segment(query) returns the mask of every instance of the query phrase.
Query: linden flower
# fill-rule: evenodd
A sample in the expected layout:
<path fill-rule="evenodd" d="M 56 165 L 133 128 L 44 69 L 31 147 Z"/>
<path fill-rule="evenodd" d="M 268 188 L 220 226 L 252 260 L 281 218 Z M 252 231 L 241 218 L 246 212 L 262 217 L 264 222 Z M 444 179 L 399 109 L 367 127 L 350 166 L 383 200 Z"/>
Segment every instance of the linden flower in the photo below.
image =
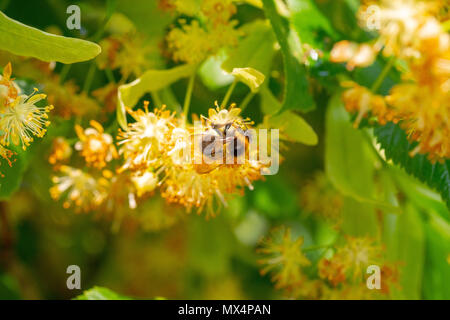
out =
<path fill-rule="evenodd" d="M 378 1 L 365 1 L 368 3 L 360 7 L 359 15 L 362 21 L 364 26 L 375 26 L 378 30 L 380 37 L 377 46 L 380 48 L 384 46 L 383 52 L 387 55 L 394 55 L 400 57 L 413 57 L 419 54 L 414 48 L 414 43 L 416 38 L 417 32 L 426 19 L 434 14 L 437 14 L 438 8 L 438 2 L 434 1 L 412 0 L 398 0 L 396 1 L 384 0 Z M 373 4 L 378 5 L 377 10 L 374 14 L 368 15 L 368 7 Z"/>
<path fill-rule="evenodd" d="M 175 61 L 182 61 L 188 63 L 198 63 L 206 59 L 207 57 L 216 53 L 224 46 L 236 46 L 239 33 L 235 28 L 236 22 L 231 22 L 227 24 L 220 24 L 214 27 L 215 28 L 206 29 L 201 26 L 197 20 L 192 21 L 190 25 L 184 20 L 180 20 L 181 28 L 173 28 L 168 34 L 166 39 L 168 44 L 168 48 L 172 52 L 172 56 Z"/>
<path fill-rule="evenodd" d="M 51 153 L 48 159 L 49 163 L 53 165 L 64 162 L 70 158 L 72 154 L 72 149 L 67 140 L 62 137 L 58 137 L 54 139 L 52 144 Z"/>
<path fill-rule="evenodd" d="M 269 238 L 263 240 L 262 247 L 258 251 L 268 257 L 260 260 L 259 262 L 265 266 L 261 271 L 262 275 L 272 272 L 273 276 L 272 279 L 276 284 L 277 288 L 284 288 L 297 285 L 304 282 L 305 276 L 302 271 L 302 268 L 310 265 L 311 264 L 307 257 L 302 253 L 303 237 L 292 240 L 290 229 L 284 228 L 279 230 L 275 230 Z"/>
<path fill-rule="evenodd" d="M 194 127 L 187 129 L 177 128 L 173 130 L 167 159 L 163 168 L 165 175 L 161 191 L 162 195 L 168 202 L 181 204 L 190 211 L 196 207 L 199 214 L 206 208 L 208 217 L 215 215 L 217 206 L 227 206 L 226 195 L 237 193 L 243 193 L 245 187 L 253 190 L 252 181 L 263 179 L 262 174 L 266 169 L 267 164 L 257 159 L 257 150 L 247 150 L 245 141 L 241 146 L 225 143 L 219 133 L 224 136 L 229 135 L 235 139 L 241 138 L 244 142 L 246 137 L 237 130 L 241 128 L 245 129 L 252 122 L 248 119 L 243 119 L 239 116 L 240 110 L 232 105 L 229 110 L 217 108 L 209 110 L 209 118 L 199 127 Z M 210 137 L 218 138 L 215 142 L 214 152 L 218 159 L 211 159 L 206 153 L 205 145 Z M 227 163 L 227 154 L 233 163 Z"/>
<path fill-rule="evenodd" d="M 112 36 L 101 41 L 102 52 L 96 60 L 100 69 L 110 68 L 111 69 L 119 69 L 124 79 L 128 78 L 131 75 L 139 76 L 141 73 L 152 66 L 148 57 L 152 52 L 152 47 L 146 44 L 146 40 L 141 34 L 135 33 L 127 33 L 125 34 L 116 36 Z"/>
<path fill-rule="evenodd" d="M 366 67 L 372 65 L 376 57 L 376 50 L 371 46 L 367 44 L 361 44 L 361 45 L 345 40 L 343 40 L 335 44 L 330 54 L 330 61 L 337 63 L 347 62 L 347 69 L 350 71 L 357 67 Z"/>
<path fill-rule="evenodd" d="M 77 125 L 75 127 L 76 132 L 80 140 L 75 145 L 75 149 L 80 152 L 83 157 L 84 157 L 87 164 L 99 169 L 105 167 L 107 162 L 109 162 L 118 156 L 116 149 L 113 143 L 113 138 L 108 134 L 104 133 L 104 130 L 101 124 L 94 120 L 90 120 L 90 124 L 92 127 L 83 130 L 81 126 Z"/>
<path fill-rule="evenodd" d="M 3 108 L 16 100 L 17 97 L 20 92 L 20 89 L 15 82 L 11 78 L 12 70 L 11 63 L 8 63 L 3 70 L 3 75 L 0 75 L 0 108 Z"/>
<path fill-rule="evenodd" d="M 102 208 L 108 213 L 122 213 L 127 210 L 132 209 L 136 209 L 137 205 L 136 187 L 132 180 L 131 174 L 125 173 L 120 173 L 116 174 L 109 170 L 104 170 L 102 173 L 104 178 L 108 180 L 108 183 L 106 185 L 106 193 L 107 195 L 104 200 Z"/>
<path fill-rule="evenodd" d="M 15 101 L 4 108 L 0 113 L 0 127 L 5 132 L 0 138 L 2 144 L 8 146 L 11 142 L 15 145 L 21 144 L 23 149 L 25 150 L 33 140 L 33 136 L 42 137 L 44 136 L 47 130 L 45 128 L 50 124 L 47 113 L 54 108 L 52 105 L 44 107 L 38 107 L 34 104 L 46 98 L 45 94 L 34 94 L 28 95 L 30 96 L 22 95 L 18 96 Z"/>
<path fill-rule="evenodd" d="M 147 171 L 142 174 L 138 175 L 133 175 L 131 178 L 132 182 L 133 182 L 136 189 L 137 195 L 138 197 L 142 197 L 145 194 L 151 192 L 156 188 L 158 183 L 158 178 L 153 172 Z"/>
<path fill-rule="evenodd" d="M 362 279 L 362 278 L 368 265 L 379 263 L 381 257 L 382 249 L 380 246 L 375 245 L 374 240 L 366 237 L 364 238 L 359 238 L 346 236 L 346 244 L 338 249 L 331 259 L 322 259 L 319 264 L 319 274 L 321 278 L 326 279 L 333 285 L 337 285 L 345 280 L 350 274 L 353 280 Z"/>
<path fill-rule="evenodd" d="M 59 200 L 64 193 L 66 195 L 62 206 L 67 209 L 72 206 L 76 207 L 77 210 L 85 211 L 86 212 L 98 208 L 107 196 L 106 188 L 108 184 L 107 180 L 103 178 L 97 179 L 79 169 L 78 169 L 64 165 L 60 167 L 61 176 L 55 177 L 52 180 L 55 185 L 50 188 L 50 195 L 55 200 Z"/>
<path fill-rule="evenodd" d="M 226 205 L 225 200 L 220 190 L 218 182 L 212 174 L 200 174 L 194 169 L 192 165 L 184 165 L 186 166 L 174 167 L 168 167 L 166 170 L 166 177 L 164 183 L 161 188 L 161 196 L 166 199 L 167 202 L 180 204 L 186 208 L 189 213 L 194 207 L 198 208 L 198 213 L 201 213 L 206 206 L 207 216 L 214 216 L 216 209 L 216 205 L 214 201 L 216 195 L 222 204 Z"/>
<path fill-rule="evenodd" d="M 121 139 L 118 143 L 120 147 L 119 154 L 123 155 L 125 162 L 122 166 L 119 171 L 130 169 L 134 171 L 144 171 L 150 167 L 155 168 L 159 168 L 163 163 L 162 156 L 165 150 L 165 147 L 170 139 L 170 135 L 174 122 L 174 115 L 169 111 L 165 111 L 163 106 L 162 110 L 155 109 L 153 113 L 148 111 L 148 102 L 144 104 L 145 110 L 140 109 L 136 111 L 129 109 L 126 111 L 137 121 L 129 124 L 125 131 L 119 131 L 118 139 Z"/>
<path fill-rule="evenodd" d="M 333 186 L 322 171 L 314 176 L 315 177 L 302 188 L 300 196 L 301 204 L 304 210 L 333 223 L 337 226 L 341 219 L 341 212 L 343 205 L 343 197 Z"/>
<path fill-rule="evenodd" d="M 229 20 L 237 11 L 236 7 L 233 3 L 233 0 L 203 0 L 201 6 L 201 10 L 204 15 L 215 25 L 222 24 L 226 24 Z"/>
<path fill-rule="evenodd" d="M 354 82 L 345 82 L 341 85 L 348 88 L 343 94 L 342 97 L 346 110 L 352 113 L 358 113 L 353 126 L 358 127 L 362 119 L 370 115 L 375 117 L 379 123 L 383 125 L 390 121 L 396 123 L 404 117 L 403 113 L 394 110 L 387 105 L 384 97 L 379 95 L 373 94 L 368 88 L 361 86 Z"/>
<path fill-rule="evenodd" d="M 83 93 L 78 94 L 79 87 L 72 81 L 66 81 L 61 85 L 59 76 L 55 75 L 43 79 L 42 81 L 44 89 L 48 95 L 47 99 L 49 103 L 56 106 L 55 113 L 59 116 L 65 119 L 68 119 L 74 116 L 80 117 L 87 116 L 92 117 L 98 113 L 100 109 L 100 107 L 96 101 L 83 92 Z"/>

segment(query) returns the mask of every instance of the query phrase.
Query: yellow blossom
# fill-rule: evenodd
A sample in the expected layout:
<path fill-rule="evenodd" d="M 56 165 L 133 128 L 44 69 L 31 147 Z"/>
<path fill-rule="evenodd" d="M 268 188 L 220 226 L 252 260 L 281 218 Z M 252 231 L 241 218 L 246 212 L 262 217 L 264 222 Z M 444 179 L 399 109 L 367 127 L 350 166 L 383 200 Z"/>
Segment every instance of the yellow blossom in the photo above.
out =
<path fill-rule="evenodd" d="M 100 123 L 92 119 L 90 122 L 91 127 L 83 130 L 81 126 L 77 125 L 75 127 L 76 132 L 80 140 L 75 145 L 75 149 L 81 153 L 87 164 L 100 169 L 106 166 L 106 163 L 118 157 L 118 155 L 112 139 L 111 135 L 104 133 L 104 130 Z"/>
<path fill-rule="evenodd" d="M 383 249 L 375 244 L 373 240 L 367 237 L 361 238 L 347 236 L 345 245 L 338 247 L 336 252 L 331 259 L 323 258 L 319 264 L 319 274 L 321 278 L 328 280 L 331 284 L 335 286 L 347 279 L 351 279 L 354 281 L 362 278 L 365 273 L 366 268 L 370 265 L 379 263 Z"/>
<path fill-rule="evenodd" d="M 118 144 L 120 146 L 119 153 L 124 157 L 124 163 L 119 171 L 130 169 L 136 171 L 144 171 L 149 168 L 160 168 L 163 164 L 163 154 L 166 145 L 170 139 L 170 133 L 173 128 L 174 116 L 170 111 L 164 110 L 164 106 L 161 110 L 155 109 L 153 113 L 148 111 L 148 101 L 145 105 L 145 110 L 140 109 L 136 111 L 128 109 L 128 113 L 135 119 L 135 123 L 129 123 L 127 129 L 123 131 L 119 131 Z"/>
<path fill-rule="evenodd" d="M 55 200 L 59 200 L 64 195 L 63 207 L 67 209 L 72 206 L 77 210 L 85 211 L 85 212 L 96 209 L 101 205 L 107 195 L 106 188 L 108 183 L 106 179 L 102 178 L 96 179 L 91 175 L 80 170 L 69 166 L 64 165 L 60 167 L 61 176 L 55 176 L 52 180 L 54 184 L 50 189 L 50 195 Z"/>
<path fill-rule="evenodd" d="M 312 213 L 324 219 L 337 225 L 341 222 L 341 212 L 343 204 L 343 196 L 336 190 L 323 172 L 322 172 L 315 175 L 313 179 L 304 185 L 301 190 L 300 199 L 302 208 L 307 212 Z"/>
<path fill-rule="evenodd" d="M 137 76 L 141 75 L 144 71 L 152 66 L 149 57 L 153 50 L 151 46 L 146 43 L 148 42 L 141 34 L 135 33 L 128 33 L 120 35 L 115 35 L 102 40 L 100 43 L 103 49 L 96 61 L 100 69 L 110 68 L 111 69 L 119 69 L 124 79 L 126 79 L 131 75 Z"/>
<path fill-rule="evenodd" d="M 345 40 L 343 40 L 335 44 L 330 54 L 330 61 L 337 63 L 347 62 L 347 69 L 351 71 L 356 67 L 366 67 L 371 65 L 374 61 L 376 57 L 376 50 L 371 46 L 367 44 L 361 44 L 361 45 Z"/>
<path fill-rule="evenodd" d="M 44 107 L 39 107 L 34 105 L 45 98 L 46 94 L 34 94 L 37 90 L 36 88 L 34 93 L 28 96 L 24 95 L 20 95 L 0 112 L 0 128 L 5 132 L 0 138 L 2 144 L 8 146 L 11 142 L 15 145 L 21 144 L 24 151 L 28 145 L 29 146 L 32 141 L 34 136 L 43 137 L 47 131 L 46 128 L 50 123 L 47 113 L 54 108 L 52 105 Z"/>
<path fill-rule="evenodd" d="M 17 97 L 20 92 L 20 89 L 15 82 L 11 78 L 12 70 L 11 63 L 8 63 L 3 70 L 3 75 L 0 75 L 0 111 L 6 106 L 15 101 Z"/>
<path fill-rule="evenodd" d="M 58 137 L 53 140 L 53 141 L 50 155 L 48 159 L 49 163 L 53 165 L 59 164 L 64 162 L 69 159 L 72 154 L 72 149 L 67 140 L 62 137 Z"/>
<path fill-rule="evenodd" d="M 275 230 L 269 238 L 263 240 L 262 246 L 258 251 L 267 256 L 259 261 L 265 266 L 261 271 L 262 274 L 272 273 L 272 278 L 275 283 L 277 288 L 287 288 L 291 286 L 300 286 L 306 279 L 302 269 L 310 265 L 311 264 L 307 257 L 302 253 L 303 237 L 299 237 L 296 239 L 292 239 L 291 233 L 290 229 L 284 228 L 277 230 Z"/>
<path fill-rule="evenodd" d="M 226 24 L 230 19 L 237 11 L 236 7 L 233 2 L 233 0 L 203 0 L 201 6 L 201 10 L 204 15 L 215 25 L 222 24 Z"/>

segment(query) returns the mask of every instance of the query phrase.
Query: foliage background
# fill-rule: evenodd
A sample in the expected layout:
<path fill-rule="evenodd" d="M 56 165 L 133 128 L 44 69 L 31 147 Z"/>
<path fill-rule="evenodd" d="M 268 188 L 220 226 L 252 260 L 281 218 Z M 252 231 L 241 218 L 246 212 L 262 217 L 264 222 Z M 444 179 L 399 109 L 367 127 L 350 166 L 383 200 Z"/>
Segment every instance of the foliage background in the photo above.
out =
<path fill-rule="evenodd" d="M 447 258 L 450 251 L 450 218 L 448 210 L 441 196 L 448 192 L 450 178 L 442 180 L 445 171 L 436 177 L 427 175 L 430 169 L 425 166 L 419 167 L 402 158 L 409 148 L 404 134 L 394 125 L 374 129 L 389 158 L 406 167 L 410 175 L 392 163 L 383 167 L 364 131 L 353 130 L 349 117 L 342 107 L 338 98 L 341 91 L 339 78 L 345 76 L 367 84 L 373 83 L 386 62 L 381 58 L 371 67 L 349 72 L 343 66 L 331 63 L 328 56 L 334 42 L 345 39 L 362 41 L 372 37 L 358 27 L 355 17 L 358 1 L 314 1 L 288 0 L 292 12 L 289 23 L 302 41 L 322 50 L 325 54 L 317 60 L 310 60 L 306 71 L 312 94 L 301 90 L 303 74 L 287 74 L 296 68 L 284 72 L 283 63 L 299 63 L 291 46 L 272 53 L 267 48 L 267 39 L 275 36 L 272 31 L 256 26 L 255 35 L 267 33 L 271 36 L 261 38 L 251 52 L 259 54 L 252 63 L 259 66 L 270 60 L 266 82 L 276 97 L 283 97 L 282 80 L 294 81 L 291 93 L 292 105 L 286 107 L 304 112 L 314 104 L 315 109 L 302 115 L 318 135 L 319 143 L 314 147 L 292 142 L 286 144 L 279 173 L 255 184 L 255 190 L 235 199 L 215 218 L 207 220 L 202 216 L 184 214 L 183 210 L 168 208 L 157 195 L 148 201 L 138 217 L 131 215 L 116 229 L 114 222 L 97 218 L 97 214 L 74 214 L 49 198 L 51 167 L 47 161 L 52 139 L 58 135 L 73 136 L 74 120 L 54 120 L 45 138 L 34 144 L 10 170 L 3 164 L 7 177 L 2 183 L 0 210 L 0 299 L 68 299 L 79 295 L 81 291 L 66 289 L 66 266 L 76 264 L 82 269 L 82 289 L 103 286 L 125 295 L 138 298 L 237 299 L 264 299 L 281 298 L 282 294 L 274 289 L 269 277 L 260 275 L 256 247 L 259 239 L 267 234 L 273 226 L 288 225 L 296 236 L 303 236 L 306 247 L 328 243 L 336 236 L 332 226 L 304 210 L 301 205 L 300 194 L 305 185 L 317 172 L 326 171 L 328 178 L 344 197 L 343 215 L 345 232 L 354 236 L 367 235 L 382 238 L 392 259 L 403 261 L 402 290 L 392 298 L 431 299 L 450 299 L 450 272 Z M 66 8 L 73 1 L 2 1 L 0 9 L 9 17 L 43 30 L 56 26 L 67 36 L 90 39 L 101 29 L 107 6 L 104 1 L 76 1 L 82 9 L 82 31 L 69 31 L 65 26 Z M 157 45 L 174 17 L 158 11 L 157 1 L 134 0 L 132 5 L 127 1 L 118 1 L 116 11 L 128 17 L 147 38 L 148 43 Z M 214 71 L 218 64 L 212 59 L 200 72 L 193 94 L 192 112 L 205 115 L 213 102 L 222 98 L 227 89 L 223 74 Z M 245 113 L 259 124 L 264 120 L 264 94 L 255 96 Z M 265 17 L 265 12 L 249 4 L 241 4 L 236 17 L 242 23 Z M 72 64 L 69 76 L 82 88 L 91 61 Z M 181 102 L 187 85 L 186 78 L 172 85 L 173 95 Z M 99 70 L 93 78 L 91 89 L 100 88 L 108 82 L 107 76 Z M 181 216 L 173 225 L 161 226 L 161 216 L 168 213 Z M 248 91 L 244 85 L 237 85 L 232 101 L 242 101 Z M 400 77 L 393 71 L 381 86 L 385 93 Z M 155 68 L 170 68 L 174 63 L 163 60 L 156 49 Z M 23 78 L 23 85 L 33 86 L 32 80 Z M 319 257 L 313 252 L 307 255 L 313 260 Z M 11 196 L 6 196 L 8 187 L 14 189 Z M 412 174 L 422 179 L 428 186 L 415 179 Z M 56 69 L 59 73 L 63 65 L 58 63 Z M 114 114 L 106 121 L 113 122 Z M 385 218 L 380 221 L 380 210 Z"/>

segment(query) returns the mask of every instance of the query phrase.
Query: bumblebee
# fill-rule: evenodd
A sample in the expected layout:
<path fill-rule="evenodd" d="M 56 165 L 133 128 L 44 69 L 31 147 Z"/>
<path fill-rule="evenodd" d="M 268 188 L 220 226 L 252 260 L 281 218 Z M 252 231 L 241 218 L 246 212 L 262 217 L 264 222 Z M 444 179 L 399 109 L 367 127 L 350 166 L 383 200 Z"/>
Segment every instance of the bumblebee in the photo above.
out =
<path fill-rule="evenodd" d="M 208 173 L 222 166 L 238 164 L 245 159 L 248 151 L 249 138 L 247 134 L 248 126 L 252 123 L 239 117 L 241 110 L 232 105 L 230 110 L 222 109 L 210 109 L 209 118 L 201 116 L 205 126 L 205 130 L 195 136 L 198 140 L 194 144 L 199 150 L 194 150 L 194 159 L 196 160 L 194 166 L 196 171 L 201 174 Z"/>

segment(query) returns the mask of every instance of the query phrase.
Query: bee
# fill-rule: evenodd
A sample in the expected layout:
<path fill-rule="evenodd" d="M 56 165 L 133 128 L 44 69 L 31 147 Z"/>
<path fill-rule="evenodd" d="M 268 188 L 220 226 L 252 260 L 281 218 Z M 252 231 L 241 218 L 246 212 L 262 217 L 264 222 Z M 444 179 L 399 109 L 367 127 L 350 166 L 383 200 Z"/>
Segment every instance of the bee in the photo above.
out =
<path fill-rule="evenodd" d="M 222 109 L 210 109 L 209 118 L 202 116 L 202 120 L 206 123 L 205 131 L 194 136 L 198 139 L 196 145 L 199 150 L 195 150 L 194 155 L 196 160 L 194 166 L 197 173 L 204 174 L 208 173 L 222 166 L 239 163 L 238 159 L 246 156 L 248 149 L 249 138 L 247 134 L 248 129 L 248 125 L 252 124 L 249 120 L 244 120 L 238 116 L 241 110 L 232 106 L 230 110 Z M 233 159 L 232 163 L 227 163 L 227 159 Z"/>

